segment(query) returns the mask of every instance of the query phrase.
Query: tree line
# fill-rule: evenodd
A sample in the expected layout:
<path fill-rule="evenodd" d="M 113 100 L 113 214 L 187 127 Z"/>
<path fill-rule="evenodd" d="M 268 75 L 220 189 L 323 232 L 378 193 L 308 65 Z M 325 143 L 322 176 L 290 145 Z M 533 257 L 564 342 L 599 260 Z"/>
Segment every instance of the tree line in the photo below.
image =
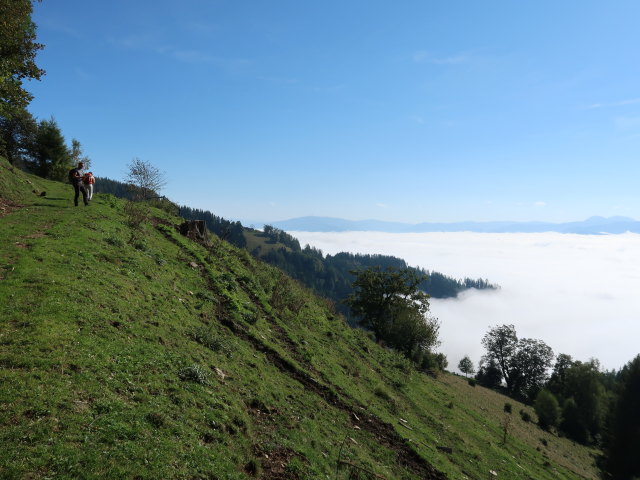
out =
<path fill-rule="evenodd" d="M 71 144 L 67 144 L 60 128 L 54 118 L 36 121 L 26 109 L 15 109 L 9 114 L 0 114 L 0 152 L 12 165 L 44 178 L 60 181 L 65 181 L 69 170 L 82 161 L 88 169 L 91 160 L 83 153 L 82 144 L 76 139 L 72 139 Z"/>
<path fill-rule="evenodd" d="M 266 262 L 281 269 L 313 290 L 318 294 L 334 301 L 337 309 L 351 320 L 353 320 L 350 309 L 343 303 L 353 291 L 353 283 L 356 278 L 354 272 L 370 268 L 408 270 L 414 273 L 419 279 L 417 288 L 435 298 L 445 298 L 454 297 L 462 291 L 470 288 L 485 289 L 494 289 L 498 287 L 483 279 L 455 279 L 438 272 L 411 267 L 401 258 L 385 255 L 354 254 L 343 252 L 333 255 L 324 255 L 322 251 L 308 245 L 302 249 L 297 239 L 282 230 L 266 225 L 261 233 L 268 241 L 281 247 L 267 249 L 263 252 L 258 246 L 252 253 Z"/>
<path fill-rule="evenodd" d="M 579 361 L 566 354 L 554 355 L 552 350 L 543 340 L 518 338 L 514 325 L 501 325 L 490 329 L 481 340 L 486 352 L 481 360 L 474 380 L 483 386 L 499 390 L 534 406 L 540 427 L 549 430 L 554 429 L 559 433 L 579 443 L 601 447 L 604 453 L 599 465 L 615 479 L 630 479 L 640 475 L 640 417 L 640 354 L 618 371 L 603 371 L 598 360 Z M 457 366 L 465 374 L 475 373 L 470 359 L 466 355 Z"/>
<path fill-rule="evenodd" d="M 235 246 L 239 248 L 246 248 L 247 243 L 244 233 L 245 229 L 240 222 L 235 222 L 227 220 L 210 212 L 205 210 L 192 208 L 187 206 L 180 206 L 178 209 L 178 215 L 187 220 L 204 220 L 208 229 L 222 239 L 227 241 Z"/>

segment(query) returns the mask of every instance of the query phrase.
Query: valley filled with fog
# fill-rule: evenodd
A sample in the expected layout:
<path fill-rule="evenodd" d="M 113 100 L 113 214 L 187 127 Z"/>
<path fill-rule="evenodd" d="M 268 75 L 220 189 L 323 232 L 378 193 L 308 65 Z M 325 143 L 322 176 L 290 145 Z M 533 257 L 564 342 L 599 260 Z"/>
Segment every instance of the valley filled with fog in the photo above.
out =
<path fill-rule="evenodd" d="M 485 278 L 502 286 L 498 291 L 466 291 L 456 299 L 431 299 L 431 313 L 441 320 L 440 338 L 442 342 L 440 350 L 448 356 L 449 370 L 455 370 L 459 360 L 468 354 L 476 366 L 482 354 L 481 338 L 490 327 L 503 324 L 514 324 L 519 338 L 536 338 L 544 341 L 557 353 L 566 353 L 578 360 L 599 359 L 604 369 L 618 369 L 640 352 L 640 235 L 631 233 L 616 235 L 586 235 L 551 233 L 434 233 L 400 234 L 377 232 L 342 232 L 336 233 L 290 232 L 302 245 L 309 244 L 330 255 L 343 251 L 355 253 L 392 255 L 405 259 L 408 264 L 456 277 Z"/>

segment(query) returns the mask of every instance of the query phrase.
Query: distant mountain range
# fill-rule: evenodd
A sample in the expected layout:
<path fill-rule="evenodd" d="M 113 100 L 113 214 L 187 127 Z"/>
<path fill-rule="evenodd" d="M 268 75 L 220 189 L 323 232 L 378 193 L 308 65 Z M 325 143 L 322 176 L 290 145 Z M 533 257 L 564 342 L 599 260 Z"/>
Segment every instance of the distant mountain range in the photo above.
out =
<path fill-rule="evenodd" d="M 355 221 L 329 217 L 308 216 L 269 223 L 274 227 L 287 231 L 334 232 L 357 231 L 374 231 L 394 233 L 453 232 L 510 233 L 523 233 L 552 232 L 582 234 L 618 234 L 627 232 L 640 233 L 640 221 L 627 217 L 616 216 L 607 218 L 598 216 L 594 216 L 582 221 L 562 223 L 540 222 L 524 222 L 506 221 L 484 222 L 424 223 L 414 224 L 373 220 L 365 220 Z"/>

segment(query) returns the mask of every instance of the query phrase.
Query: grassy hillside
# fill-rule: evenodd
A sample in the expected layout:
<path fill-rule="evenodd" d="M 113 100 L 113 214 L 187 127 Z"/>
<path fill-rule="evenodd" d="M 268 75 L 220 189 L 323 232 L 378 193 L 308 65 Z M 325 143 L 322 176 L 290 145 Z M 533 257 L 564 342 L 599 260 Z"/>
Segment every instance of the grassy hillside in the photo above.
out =
<path fill-rule="evenodd" d="M 275 269 L 255 260 L 247 253 L 215 238 L 205 247 L 178 234 L 174 225 L 181 220 L 156 210 L 142 237 L 132 242 L 122 200 L 99 194 L 89 207 L 73 207 L 71 187 L 21 174 L 0 158 L 0 435 L 0 478 L 14 479 L 43 478 L 320 479 L 487 479 L 494 470 L 503 479 L 597 479 L 591 451 L 523 422 L 517 412 L 526 407 L 450 374 L 434 379 L 416 371 L 401 357 L 372 343 L 364 332 L 351 329 L 325 303 Z M 506 445 L 502 445 L 505 400 L 514 405 Z"/>

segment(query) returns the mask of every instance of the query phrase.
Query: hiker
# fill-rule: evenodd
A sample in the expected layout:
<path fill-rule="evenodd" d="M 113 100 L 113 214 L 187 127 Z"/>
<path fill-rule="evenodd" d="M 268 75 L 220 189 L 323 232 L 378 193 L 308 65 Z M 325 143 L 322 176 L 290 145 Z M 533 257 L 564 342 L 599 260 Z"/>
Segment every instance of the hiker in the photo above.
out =
<path fill-rule="evenodd" d="M 87 191 L 87 197 L 90 202 L 92 199 L 95 181 L 95 177 L 93 176 L 92 172 L 87 172 L 83 177 L 83 182 L 84 186 Z"/>
<path fill-rule="evenodd" d="M 77 208 L 78 204 L 78 200 L 80 192 L 82 192 L 84 204 L 88 206 L 89 202 L 87 198 L 87 190 L 86 190 L 82 180 L 83 179 L 82 172 L 84 165 L 82 162 L 79 162 L 77 167 L 69 171 L 69 180 L 73 186 L 75 191 L 74 204 Z"/>

